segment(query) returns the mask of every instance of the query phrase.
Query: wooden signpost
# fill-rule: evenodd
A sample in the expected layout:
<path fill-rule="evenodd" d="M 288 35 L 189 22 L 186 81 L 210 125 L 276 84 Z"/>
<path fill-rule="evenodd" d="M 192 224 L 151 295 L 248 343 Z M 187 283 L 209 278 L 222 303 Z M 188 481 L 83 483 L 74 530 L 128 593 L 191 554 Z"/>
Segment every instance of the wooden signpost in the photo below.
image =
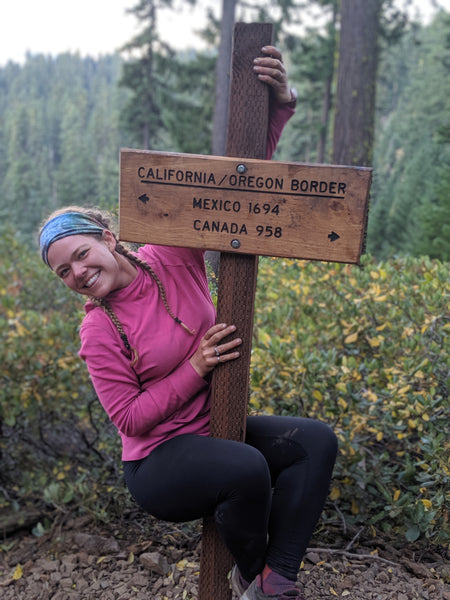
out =
<path fill-rule="evenodd" d="M 256 160 L 123 150 L 121 154 L 121 208 L 120 231 L 121 239 L 140 242 L 151 240 L 156 244 L 193 247 L 248 254 L 356 263 L 359 259 L 363 242 L 363 226 L 365 218 L 365 205 L 370 179 L 370 170 L 366 168 L 309 165 Z"/>
<path fill-rule="evenodd" d="M 226 157 L 213 157 L 128 150 L 121 151 L 119 236 L 121 240 L 175 246 L 192 247 L 221 251 L 217 314 L 219 322 L 234 323 L 243 341 L 240 360 L 227 363 L 214 371 L 211 410 L 211 436 L 237 440 L 244 440 L 249 386 L 250 360 L 258 255 L 264 255 L 352 263 L 358 263 L 363 249 L 371 174 L 368 168 L 271 162 L 265 160 L 268 120 L 268 87 L 257 80 L 252 70 L 253 58 L 259 55 L 261 47 L 272 43 L 272 26 L 268 24 L 238 24 L 234 31 L 229 118 Z M 213 516 L 204 520 L 200 577 L 199 600 L 229 600 L 232 596 L 226 579 L 233 562 L 215 531 Z"/>

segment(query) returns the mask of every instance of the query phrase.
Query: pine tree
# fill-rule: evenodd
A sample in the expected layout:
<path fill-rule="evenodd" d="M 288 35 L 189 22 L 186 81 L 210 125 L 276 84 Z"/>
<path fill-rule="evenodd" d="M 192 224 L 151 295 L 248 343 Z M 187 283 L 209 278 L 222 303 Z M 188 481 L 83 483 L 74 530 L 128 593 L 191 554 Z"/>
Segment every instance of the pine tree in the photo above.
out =
<path fill-rule="evenodd" d="M 309 27 L 299 39 L 288 38 L 286 41 L 291 50 L 289 57 L 289 76 L 292 84 L 296 89 L 298 98 L 296 113 L 280 141 L 277 153 L 277 157 L 287 160 L 322 163 L 326 161 L 330 162 L 328 143 L 329 136 L 334 73 L 338 0 L 323 0 L 319 3 L 322 16 L 326 18 L 325 26 L 319 28 Z"/>
<path fill-rule="evenodd" d="M 159 36 L 157 27 L 158 13 L 159 8 L 172 8 L 173 0 L 138 0 L 137 4 L 127 12 L 134 14 L 142 26 L 142 31 L 123 47 L 123 51 L 128 53 L 129 57 L 123 67 L 123 73 L 120 81 L 121 85 L 128 88 L 132 91 L 132 95 L 122 115 L 122 121 L 127 130 L 133 135 L 135 143 L 144 149 L 148 149 L 158 146 L 162 149 L 164 134 L 164 124 L 162 116 L 163 98 L 163 91 L 170 76 L 174 53 L 168 44 L 163 43 Z M 191 4 L 195 4 L 195 0 L 187 0 Z"/>
<path fill-rule="evenodd" d="M 21 232 L 28 234 L 26 239 L 32 242 L 40 221 L 54 209 L 66 204 L 100 204 L 109 208 L 117 203 L 119 147 L 126 145 L 117 121 L 125 93 L 117 87 L 120 60 L 118 56 L 102 58 L 96 61 L 64 53 L 55 58 L 29 55 L 23 67 L 11 63 L 0 70 L 0 214 L 3 220 L 8 222 Z"/>
<path fill-rule="evenodd" d="M 426 252 L 436 256 L 436 247 L 432 248 L 432 221 L 438 226 L 440 212 L 438 208 L 442 202 L 442 190 L 446 189 L 444 173 L 450 168 L 448 141 L 443 142 L 439 133 L 448 122 L 450 111 L 450 79 L 449 75 L 450 55 L 450 15 L 439 14 L 429 27 L 413 28 L 392 53 L 385 58 L 382 71 L 385 80 L 381 84 L 380 104 L 381 110 L 375 154 L 375 176 L 372 194 L 373 200 L 369 221 L 368 249 L 382 259 L 397 253 L 410 253 L 416 255 Z"/>
<path fill-rule="evenodd" d="M 436 171 L 437 177 L 437 181 L 430 199 L 420 210 L 419 218 L 422 223 L 422 239 L 418 245 L 416 254 L 425 254 L 433 258 L 437 258 L 443 261 L 450 261 L 450 125 L 446 125 L 439 131 L 439 153 L 441 166 Z"/>
<path fill-rule="evenodd" d="M 209 154 L 211 150 L 212 127 L 214 98 L 214 81 L 216 57 L 212 52 L 189 52 L 177 54 L 164 93 L 164 101 L 162 111 L 162 119 L 168 134 L 167 146 L 169 151 L 199 154 Z"/>

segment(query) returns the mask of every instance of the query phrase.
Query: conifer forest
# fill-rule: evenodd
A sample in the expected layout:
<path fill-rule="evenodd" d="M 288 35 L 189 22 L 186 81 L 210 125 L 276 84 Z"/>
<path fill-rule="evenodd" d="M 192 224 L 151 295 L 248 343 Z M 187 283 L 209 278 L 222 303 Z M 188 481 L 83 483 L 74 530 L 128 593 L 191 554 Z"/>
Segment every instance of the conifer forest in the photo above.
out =
<path fill-rule="evenodd" d="M 219 27 L 213 21 L 203 33 L 210 41 L 210 50 L 173 52 L 160 40 L 147 45 L 141 40 L 129 44 L 141 44 L 140 51 L 152 57 L 151 69 L 144 60 L 129 59 L 130 50 L 96 59 L 67 54 L 55 56 L 28 55 L 25 64 L 8 63 L 0 69 L 0 220 L 28 237 L 34 233 L 41 219 L 57 207 L 74 204 L 95 204 L 111 208 L 117 204 L 119 148 L 123 147 L 150 148 L 154 150 L 209 154 L 212 148 L 216 67 Z M 379 18 L 377 77 L 373 92 L 375 99 L 373 143 L 367 161 L 374 170 L 368 237 L 368 252 L 381 259 L 404 254 L 449 260 L 449 192 L 450 16 L 443 11 L 429 25 L 403 21 L 383 2 L 384 12 Z M 336 1 L 320 2 L 327 20 L 322 28 L 307 28 L 300 37 L 287 32 L 287 25 L 298 16 L 292 8 L 278 15 L 276 43 L 283 49 L 290 79 L 298 94 L 297 112 L 285 130 L 275 158 L 288 161 L 329 163 L 333 162 L 333 131 L 337 105 L 336 86 L 337 19 Z M 141 14 L 144 31 L 151 26 Z"/>

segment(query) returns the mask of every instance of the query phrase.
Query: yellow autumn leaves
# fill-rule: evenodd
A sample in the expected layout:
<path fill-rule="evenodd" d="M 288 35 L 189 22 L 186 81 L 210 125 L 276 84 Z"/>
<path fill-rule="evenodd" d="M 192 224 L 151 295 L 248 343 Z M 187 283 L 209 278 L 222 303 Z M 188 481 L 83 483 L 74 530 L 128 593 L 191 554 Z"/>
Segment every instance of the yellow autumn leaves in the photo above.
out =
<path fill-rule="evenodd" d="M 420 535 L 438 539 L 450 539 L 450 496 L 448 425 L 450 413 L 446 380 L 449 368 L 450 290 L 448 265 L 426 260 L 400 259 L 377 265 L 369 263 L 363 268 L 349 266 L 264 258 L 260 262 L 251 373 L 252 377 L 250 408 L 259 412 L 298 414 L 324 419 L 332 425 L 339 438 L 340 454 L 329 499 L 358 522 L 402 531 L 411 539 Z"/>
<path fill-rule="evenodd" d="M 337 510 L 354 523 L 388 530 L 412 540 L 422 536 L 433 542 L 450 542 L 450 443 L 448 433 L 450 418 L 448 392 L 450 313 L 449 266 L 425 259 L 397 259 L 378 265 L 367 260 L 363 267 L 266 258 L 260 260 L 251 366 L 250 410 L 272 414 L 294 414 L 323 419 L 332 426 L 339 440 L 339 454 L 324 520 L 336 521 Z M 0 273 L 0 332 L 5 343 L 0 346 L 0 362 L 3 370 L 0 405 L 1 420 L 11 436 L 8 451 L 12 465 L 24 454 L 31 463 L 17 484 L 26 496 L 46 489 L 53 499 L 70 498 L 96 513 L 105 509 L 98 499 L 109 485 L 106 461 L 97 457 L 118 455 L 116 436 L 109 436 L 100 407 L 95 402 L 86 370 L 77 358 L 79 307 L 40 263 L 40 259 L 16 245 L 12 256 L 13 240 L 4 239 Z M 33 451 L 40 444 L 41 428 L 51 419 L 90 440 L 89 461 L 79 453 L 70 456 L 71 470 L 67 470 L 63 457 L 45 465 Z M 25 447 L 25 439 L 33 440 L 30 447 Z"/>

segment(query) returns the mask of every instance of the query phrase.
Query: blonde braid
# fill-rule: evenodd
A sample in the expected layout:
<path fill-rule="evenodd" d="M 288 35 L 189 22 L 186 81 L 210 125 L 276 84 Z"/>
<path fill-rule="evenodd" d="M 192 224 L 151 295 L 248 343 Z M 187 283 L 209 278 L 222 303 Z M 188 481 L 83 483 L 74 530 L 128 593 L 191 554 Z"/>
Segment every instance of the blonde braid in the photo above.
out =
<path fill-rule="evenodd" d="M 130 345 L 127 335 L 125 333 L 121 323 L 117 316 L 111 307 L 104 299 L 91 297 L 91 301 L 97 306 L 102 308 L 109 317 L 116 328 L 126 348 L 131 354 L 131 361 L 130 363 L 131 367 L 134 367 L 139 357 L 138 353 L 136 349 Z"/>
<path fill-rule="evenodd" d="M 195 330 L 188 329 L 188 326 L 175 316 L 169 305 L 165 289 L 159 278 L 151 266 L 146 262 L 130 252 L 130 251 L 119 243 L 116 246 L 116 251 L 127 258 L 132 262 L 139 266 L 151 275 L 158 287 L 159 292 L 164 305 L 169 315 L 175 322 L 183 327 L 186 331 L 192 335 L 195 335 Z"/>

